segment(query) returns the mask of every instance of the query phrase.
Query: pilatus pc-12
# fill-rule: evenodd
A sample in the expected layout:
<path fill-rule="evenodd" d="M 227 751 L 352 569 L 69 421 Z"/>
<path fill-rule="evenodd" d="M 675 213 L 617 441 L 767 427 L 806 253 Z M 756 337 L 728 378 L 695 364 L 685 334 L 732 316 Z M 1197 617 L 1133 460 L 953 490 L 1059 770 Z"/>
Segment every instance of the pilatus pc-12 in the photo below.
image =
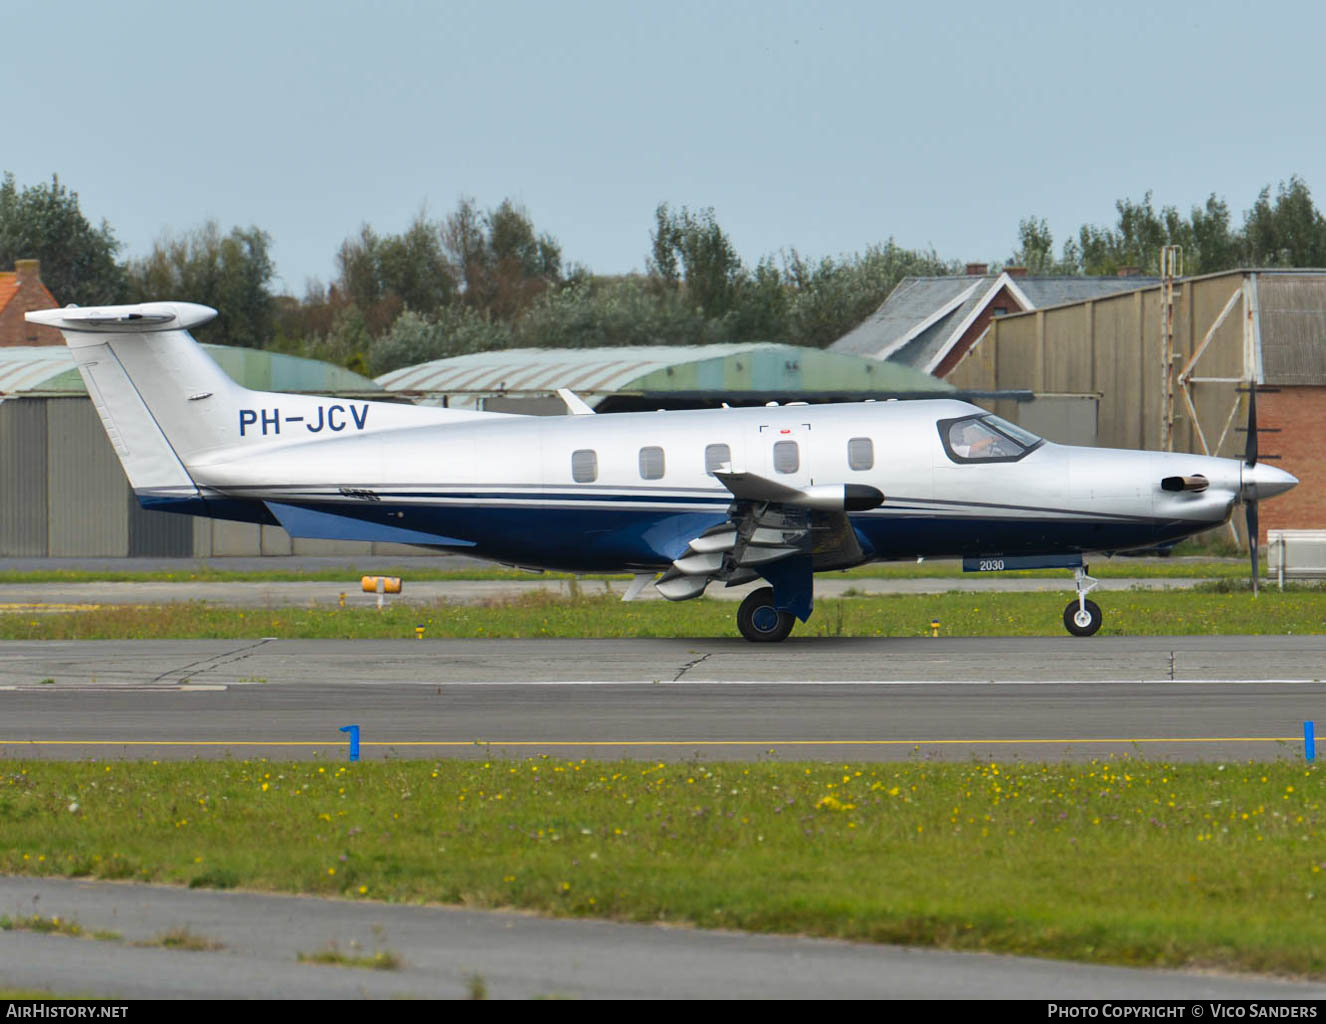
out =
<path fill-rule="evenodd" d="M 740 604 L 737 627 L 751 641 L 779 641 L 813 610 L 813 573 L 883 560 L 956 557 L 974 571 L 1043 567 L 1073 569 L 1077 594 L 1063 618 L 1070 633 L 1090 636 L 1102 623 L 1083 555 L 1168 545 L 1226 521 L 1236 503 L 1245 502 L 1255 545 L 1257 502 L 1295 486 L 1294 476 L 1256 462 L 1255 400 L 1251 396 L 1247 458 L 1240 460 L 1186 454 L 1073 447 L 1053 444 L 962 400 L 917 400 L 596 415 L 573 394 L 563 392 L 572 416 L 537 417 L 250 391 L 236 384 L 197 345 L 187 330 L 216 316 L 215 310 L 186 302 L 28 312 L 26 319 L 61 329 L 135 493 L 144 508 L 282 526 L 292 537 L 404 542 L 532 568 L 636 574 L 627 599 L 651 584 L 670 601 L 699 597 L 709 585 L 767 581 Z"/>

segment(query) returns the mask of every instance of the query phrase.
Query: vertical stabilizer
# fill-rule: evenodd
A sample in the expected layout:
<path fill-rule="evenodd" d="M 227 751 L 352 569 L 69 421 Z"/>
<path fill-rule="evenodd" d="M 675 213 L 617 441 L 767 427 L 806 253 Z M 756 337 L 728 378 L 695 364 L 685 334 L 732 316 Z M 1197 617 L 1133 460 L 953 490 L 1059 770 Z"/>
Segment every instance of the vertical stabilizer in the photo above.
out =
<path fill-rule="evenodd" d="M 173 502 L 199 496 L 193 481 L 185 468 L 180 447 L 201 447 L 207 442 L 200 416 L 190 416 L 189 396 L 216 391 L 242 391 L 191 338 L 186 328 L 216 316 L 211 308 L 185 303 L 152 303 L 136 306 L 55 309 L 27 313 L 25 319 L 61 329 L 112 445 L 136 494 L 146 506 L 158 499 Z M 167 431 L 164 420 L 181 429 Z"/>

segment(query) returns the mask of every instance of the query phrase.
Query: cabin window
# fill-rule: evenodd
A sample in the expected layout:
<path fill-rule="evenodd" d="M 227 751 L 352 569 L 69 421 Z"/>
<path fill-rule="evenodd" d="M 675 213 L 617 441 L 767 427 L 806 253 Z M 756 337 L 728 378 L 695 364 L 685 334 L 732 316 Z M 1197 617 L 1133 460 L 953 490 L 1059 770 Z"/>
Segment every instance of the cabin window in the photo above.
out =
<path fill-rule="evenodd" d="M 848 460 L 850 469 L 856 471 L 864 471 L 873 469 L 874 461 L 873 441 L 866 437 L 858 437 L 849 439 L 848 446 Z"/>
<path fill-rule="evenodd" d="M 647 480 L 654 480 L 661 479 L 665 472 L 665 460 L 664 451 L 661 447 L 650 446 L 641 448 L 639 452 L 639 470 L 641 478 Z"/>
<path fill-rule="evenodd" d="M 773 459 L 775 471 L 782 474 L 789 474 L 796 473 L 799 468 L 799 449 L 797 441 L 777 441 L 773 447 Z"/>
<path fill-rule="evenodd" d="M 726 465 L 730 467 L 731 459 L 731 452 L 728 444 L 710 444 L 705 447 L 705 473 L 711 476 Z"/>
<path fill-rule="evenodd" d="M 574 481 L 582 483 L 591 483 L 597 479 L 597 459 L 596 450 L 577 450 L 572 453 L 572 475 Z"/>

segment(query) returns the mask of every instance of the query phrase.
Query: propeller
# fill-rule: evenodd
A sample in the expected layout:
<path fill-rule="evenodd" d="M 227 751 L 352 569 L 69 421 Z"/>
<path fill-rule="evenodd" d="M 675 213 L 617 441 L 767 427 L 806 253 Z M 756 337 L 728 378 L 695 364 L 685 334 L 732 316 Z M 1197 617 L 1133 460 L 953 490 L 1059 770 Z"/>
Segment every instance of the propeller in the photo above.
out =
<path fill-rule="evenodd" d="M 1254 598 L 1258 595 L 1259 556 L 1258 543 L 1259 536 L 1258 503 L 1255 488 L 1245 504 L 1246 521 L 1249 539 L 1252 587 Z M 1250 469 L 1256 466 L 1259 452 L 1256 405 L 1256 382 L 1250 380 L 1247 428 L 1247 438 L 1245 452 L 1245 465 Z"/>

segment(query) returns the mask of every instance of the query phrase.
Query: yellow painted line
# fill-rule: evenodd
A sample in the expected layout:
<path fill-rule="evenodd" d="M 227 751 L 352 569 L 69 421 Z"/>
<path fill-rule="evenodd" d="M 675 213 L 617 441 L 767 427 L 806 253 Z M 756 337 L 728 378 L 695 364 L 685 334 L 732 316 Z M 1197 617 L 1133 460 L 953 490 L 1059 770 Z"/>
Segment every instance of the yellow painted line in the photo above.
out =
<path fill-rule="evenodd" d="M 586 740 L 540 741 L 470 740 L 436 741 L 360 741 L 360 747 L 570 747 L 741 746 L 779 747 L 796 746 L 887 746 L 1065 744 L 1247 743 L 1274 742 L 1302 742 L 1303 736 L 1266 736 L 1262 737 L 1193 737 L 1020 739 L 840 740 Z M 0 739 L 0 745 L 85 746 L 196 746 L 327 747 L 349 746 L 347 741 L 183 740 L 24 740 Z"/>

